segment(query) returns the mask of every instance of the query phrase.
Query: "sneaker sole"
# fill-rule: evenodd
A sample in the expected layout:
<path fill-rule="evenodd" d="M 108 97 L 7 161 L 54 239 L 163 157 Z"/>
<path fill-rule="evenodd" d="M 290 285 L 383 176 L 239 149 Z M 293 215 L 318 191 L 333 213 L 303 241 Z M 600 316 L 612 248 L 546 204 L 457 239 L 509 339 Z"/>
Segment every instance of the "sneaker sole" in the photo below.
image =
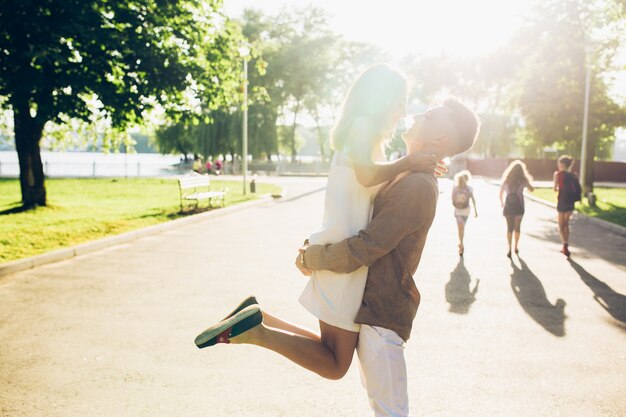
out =
<path fill-rule="evenodd" d="M 231 312 L 225 317 L 221 320 L 225 320 L 233 316 L 240 311 L 247 307 L 251 305 L 257 305 L 258 301 L 256 300 L 255 296 L 249 296 L 244 300 Z"/>
<path fill-rule="evenodd" d="M 198 348 L 202 348 L 212 346 L 218 343 L 217 336 L 224 332 L 229 328 L 232 328 L 229 337 L 237 336 L 254 327 L 262 322 L 262 314 L 259 305 L 249 305 L 233 315 L 208 328 L 202 332 L 195 338 L 194 342 Z"/>

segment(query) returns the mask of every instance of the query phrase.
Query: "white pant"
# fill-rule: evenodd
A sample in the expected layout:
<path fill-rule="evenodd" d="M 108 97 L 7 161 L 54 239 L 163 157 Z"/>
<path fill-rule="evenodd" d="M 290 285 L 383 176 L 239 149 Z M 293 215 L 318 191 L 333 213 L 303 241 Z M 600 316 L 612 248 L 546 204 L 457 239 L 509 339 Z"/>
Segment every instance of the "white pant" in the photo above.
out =
<path fill-rule="evenodd" d="M 392 330 L 374 326 L 362 325 L 360 330 L 357 351 L 360 363 L 361 375 L 361 381 L 368 394 L 370 405 L 376 417 L 407 417 L 409 413 L 409 407 L 407 387 L 407 373 L 404 355 L 404 341 Z"/>

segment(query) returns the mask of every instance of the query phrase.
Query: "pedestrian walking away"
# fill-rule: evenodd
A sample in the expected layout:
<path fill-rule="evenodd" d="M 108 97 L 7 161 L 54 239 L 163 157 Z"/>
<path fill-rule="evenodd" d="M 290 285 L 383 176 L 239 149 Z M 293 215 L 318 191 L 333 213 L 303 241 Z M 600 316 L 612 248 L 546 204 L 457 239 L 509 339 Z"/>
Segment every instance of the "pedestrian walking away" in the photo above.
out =
<path fill-rule="evenodd" d="M 581 200 L 582 194 L 581 186 L 577 176 L 571 172 L 574 160 L 572 156 L 568 155 L 562 155 L 557 162 L 557 166 L 558 170 L 553 174 L 554 184 L 554 191 L 558 192 L 557 201 L 557 218 L 559 230 L 559 234 L 563 245 L 561 251 L 565 256 L 569 258 L 571 254 L 569 250 L 569 236 L 570 232 L 569 223 L 570 219 L 575 208 L 575 203 Z"/>
<path fill-rule="evenodd" d="M 464 170 L 454 175 L 454 184 L 452 192 L 452 203 L 454 207 L 454 214 L 456 219 L 458 232 L 459 242 L 458 248 L 459 250 L 459 256 L 463 256 L 464 252 L 464 242 L 465 226 L 470 213 L 470 201 L 473 206 L 474 216 L 478 217 L 475 198 L 472 187 L 468 184 L 471 178 L 471 174 L 468 170 Z"/>
<path fill-rule="evenodd" d="M 525 209 L 524 197 L 523 192 L 526 187 L 531 192 L 535 190 L 531 184 L 532 178 L 528 172 L 525 164 L 519 160 L 514 160 L 503 173 L 502 182 L 499 195 L 500 202 L 503 209 L 503 214 L 506 219 L 507 227 L 507 238 L 508 248 L 507 257 L 512 257 L 512 241 L 514 236 L 514 244 L 513 248 L 515 253 L 519 255 L 519 242 L 521 231 L 521 223 L 524 215 Z"/>

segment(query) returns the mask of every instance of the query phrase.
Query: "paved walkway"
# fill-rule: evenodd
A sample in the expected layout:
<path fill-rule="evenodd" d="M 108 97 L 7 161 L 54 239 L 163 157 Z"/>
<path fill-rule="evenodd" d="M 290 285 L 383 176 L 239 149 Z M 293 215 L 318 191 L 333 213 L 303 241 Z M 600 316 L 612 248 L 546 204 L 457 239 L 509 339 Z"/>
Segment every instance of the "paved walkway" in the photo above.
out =
<path fill-rule="evenodd" d="M 271 352 L 251 346 L 219 346 L 199 352 L 192 343 L 197 332 L 221 317 L 244 296 L 254 293 L 267 311 L 314 328 L 316 321 L 296 302 L 305 282 L 292 265 L 301 240 L 320 225 L 324 193 L 313 191 L 325 182 L 321 179 L 285 179 L 290 192 L 286 199 L 185 226 L 64 261 L 0 278 L 0 416 L 170 416 L 370 416 L 355 362 L 343 381 L 326 381 L 303 370 Z M 583 221 L 574 221 L 572 241 L 573 262 L 567 262 L 560 253 L 553 209 L 529 201 L 523 227 L 520 257 L 511 262 L 505 257 L 504 222 L 497 204 L 497 187 L 479 182 L 475 185 L 480 217 L 468 221 L 465 261 L 456 256 L 456 230 L 449 201 L 450 183 L 444 180 L 438 213 L 416 279 L 424 298 L 407 348 L 412 416 L 620 416 L 626 414 L 624 383 L 626 365 L 626 238 Z"/>

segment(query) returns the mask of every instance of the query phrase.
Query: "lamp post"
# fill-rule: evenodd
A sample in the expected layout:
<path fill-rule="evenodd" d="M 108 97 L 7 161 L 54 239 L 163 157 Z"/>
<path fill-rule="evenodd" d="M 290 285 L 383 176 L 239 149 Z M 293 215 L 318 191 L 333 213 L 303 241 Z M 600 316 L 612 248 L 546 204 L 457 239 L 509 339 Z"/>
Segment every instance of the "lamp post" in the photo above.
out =
<path fill-rule="evenodd" d="M 586 180 L 587 166 L 587 141 L 588 119 L 589 106 L 590 84 L 590 66 L 588 62 L 586 62 L 585 89 L 584 103 L 583 116 L 582 139 L 581 162 L 580 172 L 583 191 L 583 195 L 585 195 L 590 191 Z"/>
<path fill-rule="evenodd" d="M 582 187 L 582 194 L 587 198 L 590 205 L 595 205 L 595 197 L 592 192 L 593 190 L 593 181 L 587 182 L 587 173 L 589 170 L 587 157 L 588 137 L 588 122 L 590 95 L 591 77 L 591 72 L 590 55 L 594 52 L 596 45 L 594 42 L 586 42 L 584 47 L 585 49 L 585 65 L 586 69 L 585 74 L 585 90 L 583 116 L 582 140 L 580 176 Z"/>
<path fill-rule="evenodd" d="M 250 53 L 250 49 L 247 45 L 243 45 L 239 48 L 239 52 L 243 59 L 243 101 L 242 140 L 242 160 L 243 182 L 243 193 L 245 197 L 247 194 L 247 178 L 248 156 L 248 116 L 247 112 L 248 100 L 248 72 L 247 63 Z"/>

